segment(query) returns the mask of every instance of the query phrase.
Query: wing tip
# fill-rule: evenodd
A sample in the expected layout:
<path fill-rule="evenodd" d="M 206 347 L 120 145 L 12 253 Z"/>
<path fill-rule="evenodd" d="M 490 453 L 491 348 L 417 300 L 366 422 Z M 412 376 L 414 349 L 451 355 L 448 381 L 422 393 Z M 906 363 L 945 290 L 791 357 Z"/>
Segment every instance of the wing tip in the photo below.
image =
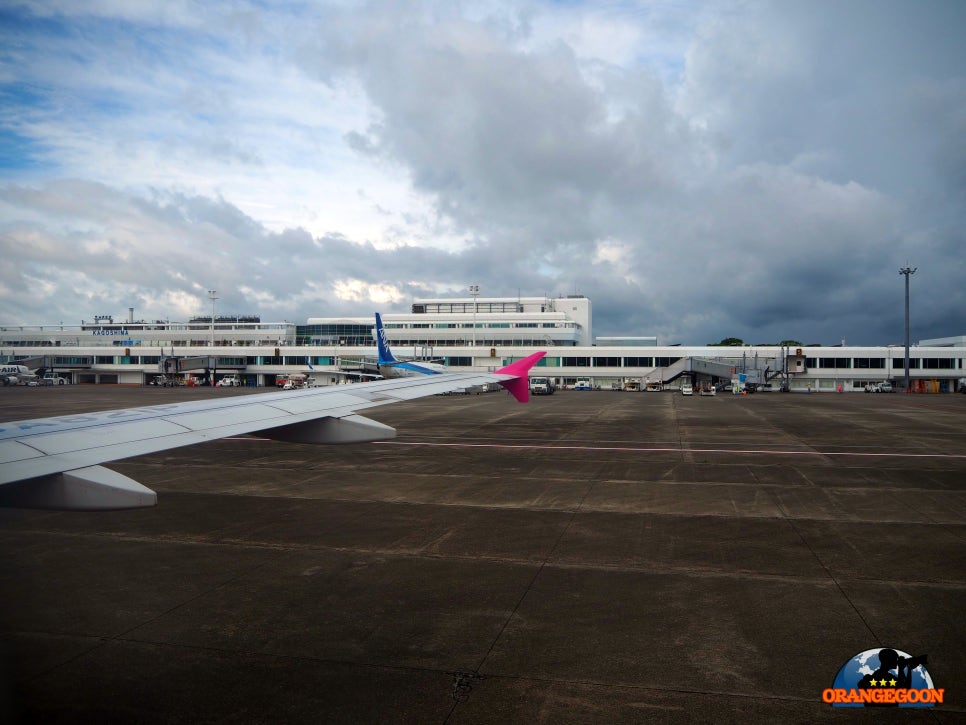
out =
<path fill-rule="evenodd" d="M 529 401 L 528 371 L 534 366 L 546 355 L 546 351 L 538 351 L 526 357 L 496 371 L 497 374 L 511 375 L 516 376 L 510 380 L 500 381 L 500 385 L 506 389 L 516 398 L 518 402 L 525 403 Z"/>

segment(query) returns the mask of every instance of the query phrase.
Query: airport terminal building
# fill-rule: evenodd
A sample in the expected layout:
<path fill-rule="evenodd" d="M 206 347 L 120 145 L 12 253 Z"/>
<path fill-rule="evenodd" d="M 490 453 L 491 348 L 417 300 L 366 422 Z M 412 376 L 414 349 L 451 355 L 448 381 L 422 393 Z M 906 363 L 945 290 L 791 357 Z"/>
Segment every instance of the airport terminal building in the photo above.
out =
<path fill-rule="evenodd" d="M 839 392 L 863 391 L 870 384 L 888 381 L 901 391 L 905 380 L 904 347 L 660 346 L 656 337 L 593 337 L 591 300 L 581 295 L 559 297 L 416 299 L 407 313 L 383 314 L 387 334 L 397 356 L 440 360 L 457 371 L 491 371 L 541 349 L 548 353 L 531 374 L 553 378 L 561 388 L 582 380 L 599 389 L 656 389 L 707 384 L 744 376 L 749 385 L 794 391 Z M 123 321 L 106 314 L 76 325 L 0 325 L 0 362 L 22 364 L 74 383 L 151 384 L 164 375 L 190 382 L 217 380 L 229 375 L 253 386 L 271 386 L 284 377 L 299 372 L 318 385 L 339 384 L 374 368 L 373 315 L 347 318 L 309 318 L 304 325 L 286 322 L 262 322 L 258 315 L 197 317 L 186 322 L 135 320 L 133 308 Z M 935 393 L 955 392 L 966 384 L 966 336 L 921 341 L 910 349 L 910 391 Z"/>

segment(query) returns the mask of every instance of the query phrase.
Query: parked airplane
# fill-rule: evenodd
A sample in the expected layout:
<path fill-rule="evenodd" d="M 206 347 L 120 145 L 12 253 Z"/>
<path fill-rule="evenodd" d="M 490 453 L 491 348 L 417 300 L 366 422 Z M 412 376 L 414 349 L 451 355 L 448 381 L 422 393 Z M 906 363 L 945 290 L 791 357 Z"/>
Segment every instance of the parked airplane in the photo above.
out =
<path fill-rule="evenodd" d="M 379 313 L 375 313 L 377 346 L 378 350 L 378 365 L 380 373 L 386 378 L 397 378 L 441 374 L 447 372 L 447 366 L 431 362 L 401 361 L 396 358 L 391 351 L 382 321 Z"/>
<path fill-rule="evenodd" d="M 394 428 L 356 414 L 364 409 L 489 383 L 501 384 L 521 402 L 528 401 L 527 372 L 547 353 L 540 351 L 491 373 L 444 373 L 354 384 L 230 397 L 215 397 L 196 401 L 4 423 L 0 423 L 0 505 L 65 510 L 105 510 L 155 506 L 157 493 L 129 478 L 98 464 L 245 433 L 296 443 L 354 443 L 394 438 Z"/>
<path fill-rule="evenodd" d="M 5 364 L 0 367 L 0 377 L 3 385 L 17 385 L 37 380 L 37 375 L 24 366 L 15 364 Z"/>

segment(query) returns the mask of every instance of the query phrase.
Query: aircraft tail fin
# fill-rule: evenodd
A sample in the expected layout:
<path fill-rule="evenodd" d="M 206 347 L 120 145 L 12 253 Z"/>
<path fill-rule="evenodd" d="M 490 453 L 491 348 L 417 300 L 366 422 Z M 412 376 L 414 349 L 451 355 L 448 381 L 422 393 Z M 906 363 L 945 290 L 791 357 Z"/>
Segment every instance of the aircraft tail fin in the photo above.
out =
<path fill-rule="evenodd" d="M 541 359 L 546 355 L 546 351 L 539 351 L 496 371 L 497 374 L 511 375 L 516 376 L 512 379 L 501 381 L 500 385 L 507 389 L 519 402 L 524 403 L 528 402 L 529 398 L 528 371 Z"/>
<path fill-rule="evenodd" d="M 378 353 L 378 361 L 379 365 L 383 365 L 398 364 L 399 361 L 395 358 L 389 347 L 388 341 L 382 321 L 380 313 L 375 313 L 376 333 Z"/>

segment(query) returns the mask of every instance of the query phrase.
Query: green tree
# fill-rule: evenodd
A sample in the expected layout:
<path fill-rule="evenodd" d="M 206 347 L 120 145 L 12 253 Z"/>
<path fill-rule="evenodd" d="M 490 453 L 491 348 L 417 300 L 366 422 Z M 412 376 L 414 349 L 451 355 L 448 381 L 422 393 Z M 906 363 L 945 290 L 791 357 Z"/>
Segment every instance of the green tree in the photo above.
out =
<path fill-rule="evenodd" d="M 722 339 L 719 343 L 709 343 L 708 346 L 744 346 L 744 341 L 738 338 L 730 337 Z"/>

